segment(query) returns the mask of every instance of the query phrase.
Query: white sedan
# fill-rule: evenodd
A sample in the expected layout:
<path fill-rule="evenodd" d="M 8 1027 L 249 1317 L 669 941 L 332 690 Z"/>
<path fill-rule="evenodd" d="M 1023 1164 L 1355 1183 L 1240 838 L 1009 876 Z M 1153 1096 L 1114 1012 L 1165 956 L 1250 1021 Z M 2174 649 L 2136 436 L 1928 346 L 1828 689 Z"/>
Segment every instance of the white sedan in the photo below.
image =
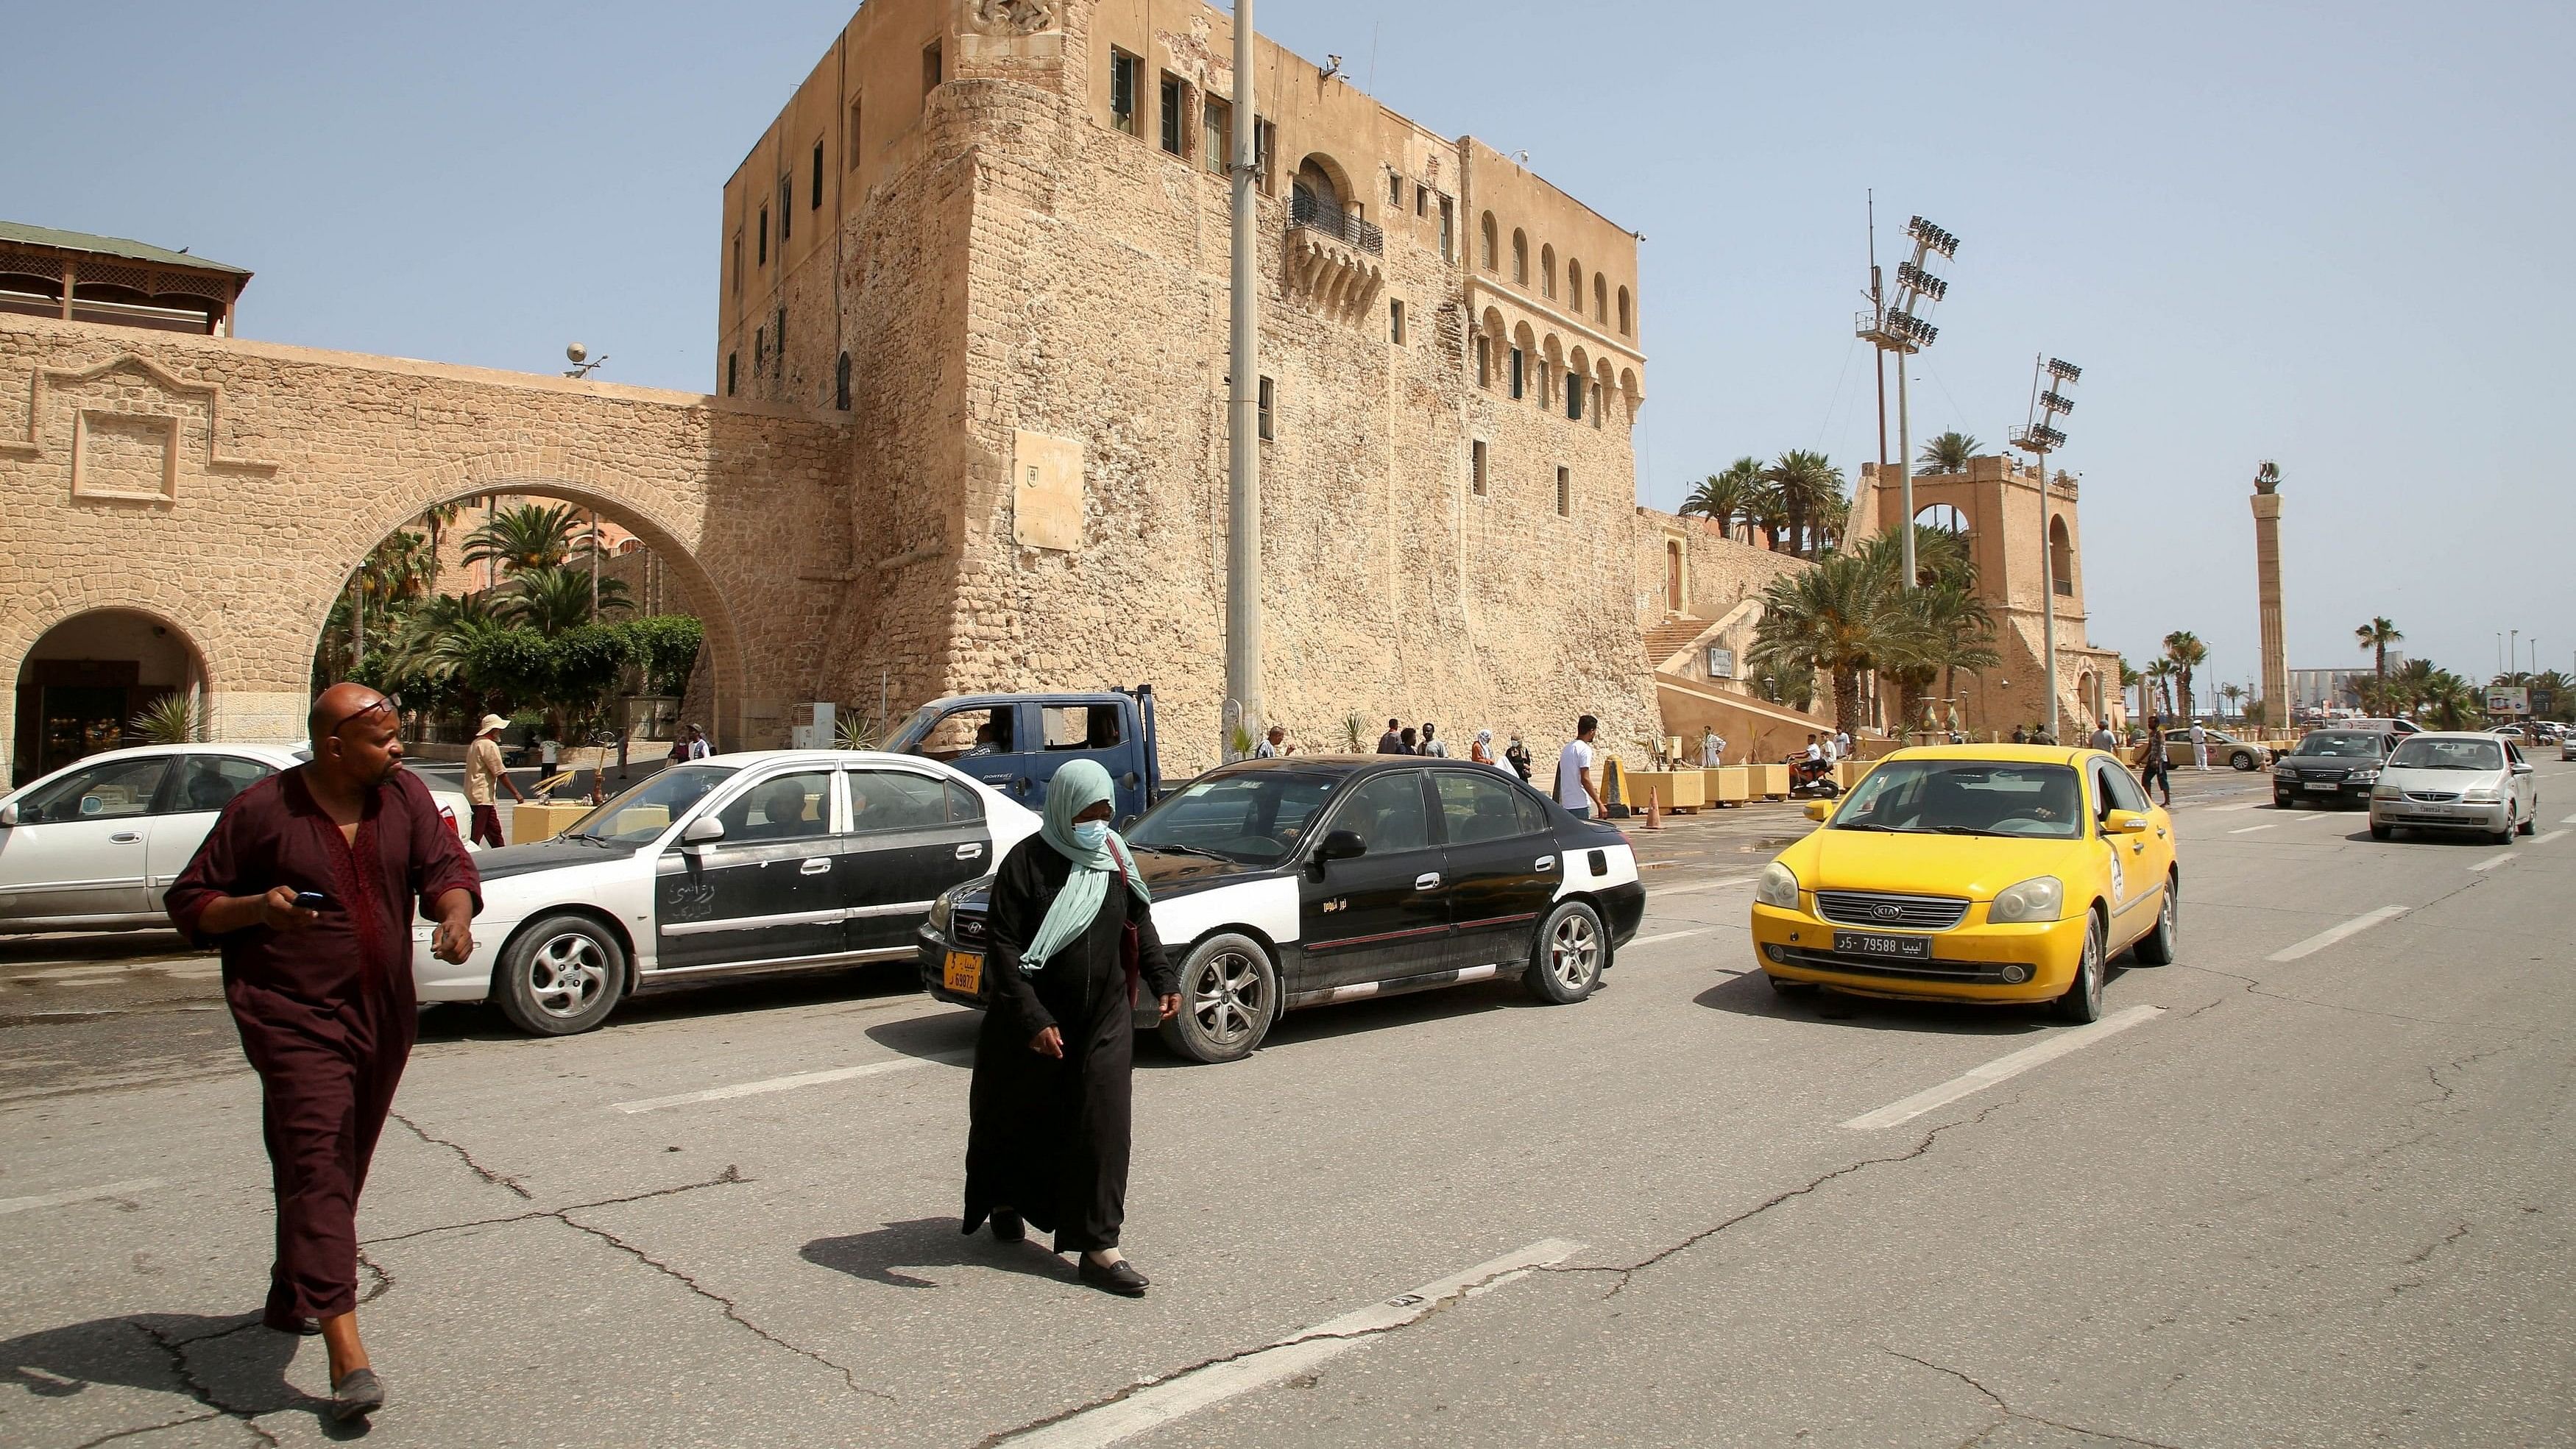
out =
<path fill-rule="evenodd" d="M 915 933 L 943 890 L 991 871 L 1001 856 L 1038 828 L 1039 816 L 984 783 L 941 763 L 914 756 L 844 751 L 765 751 L 724 755 L 664 769 L 587 814 L 554 839 L 479 854 L 484 907 L 474 926 L 476 949 L 462 965 L 433 957 L 428 924 L 415 925 L 414 973 L 421 1001 L 493 1001 L 520 1028 L 540 1035 L 565 1035 L 593 1029 L 631 993 L 740 975 L 835 969 L 913 956 Z"/>
<path fill-rule="evenodd" d="M 214 743 L 139 747 L 92 754 L 0 798 L 0 933 L 137 929 L 168 925 L 163 903 L 169 885 L 189 863 L 223 808 L 242 789 L 311 758 L 304 744 Z M 471 816 L 462 794 L 431 791 L 451 824 L 463 832 Z"/>
<path fill-rule="evenodd" d="M 2472 830 L 2487 836 L 2495 844 L 2510 844 L 2516 833 L 2530 835 L 2535 829 L 2540 804 L 2535 771 L 2512 741 L 2488 733 L 2428 732 L 2408 737 L 2389 758 L 2370 797 L 2369 829 L 2374 840 L 2388 840 L 2396 829 Z"/>

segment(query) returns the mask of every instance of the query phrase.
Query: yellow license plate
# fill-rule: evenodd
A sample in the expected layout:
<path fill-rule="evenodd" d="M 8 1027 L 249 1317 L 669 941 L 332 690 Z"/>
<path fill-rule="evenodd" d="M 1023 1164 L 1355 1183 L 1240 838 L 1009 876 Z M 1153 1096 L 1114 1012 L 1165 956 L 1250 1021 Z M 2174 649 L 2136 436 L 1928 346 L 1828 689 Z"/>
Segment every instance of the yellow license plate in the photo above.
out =
<path fill-rule="evenodd" d="M 975 994 L 979 992 L 982 961 L 980 953 L 950 951 L 946 956 L 943 968 L 943 984 L 948 990 L 962 994 Z"/>

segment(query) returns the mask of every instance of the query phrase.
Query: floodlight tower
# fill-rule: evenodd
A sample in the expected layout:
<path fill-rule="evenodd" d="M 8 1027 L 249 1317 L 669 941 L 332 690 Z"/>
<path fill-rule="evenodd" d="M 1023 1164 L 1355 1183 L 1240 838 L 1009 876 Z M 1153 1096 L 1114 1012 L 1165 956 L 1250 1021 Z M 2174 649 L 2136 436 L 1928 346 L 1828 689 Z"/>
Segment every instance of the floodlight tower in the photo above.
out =
<path fill-rule="evenodd" d="M 1858 316 L 1855 334 L 1883 352 L 1897 353 L 1899 445 L 1897 458 L 1902 506 L 1902 563 L 1904 588 L 1917 587 L 1906 358 L 1927 347 L 1937 338 L 1938 329 L 1915 315 L 1925 301 L 1936 303 L 1946 295 L 1948 283 L 1928 270 L 1926 264 L 1933 255 L 1954 260 L 1958 238 L 1918 215 L 1910 219 L 1906 234 L 1914 240 L 1914 256 L 1898 266 L 1898 284 L 1894 298 L 1884 306 Z"/>
<path fill-rule="evenodd" d="M 2056 390 L 2060 384 L 2071 386 L 2080 381 L 2081 369 L 2060 359 L 2035 360 L 2033 418 L 2011 435 L 2012 445 L 2034 455 L 2040 503 L 2040 554 L 2044 577 L 2042 589 L 2044 676 L 2048 738 L 2057 740 L 2059 732 L 2056 603 L 2057 586 L 2049 504 L 2048 453 L 2064 446 L 2067 436 L 2054 425 L 2059 417 L 2072 412 L 2073 402 Z"/>

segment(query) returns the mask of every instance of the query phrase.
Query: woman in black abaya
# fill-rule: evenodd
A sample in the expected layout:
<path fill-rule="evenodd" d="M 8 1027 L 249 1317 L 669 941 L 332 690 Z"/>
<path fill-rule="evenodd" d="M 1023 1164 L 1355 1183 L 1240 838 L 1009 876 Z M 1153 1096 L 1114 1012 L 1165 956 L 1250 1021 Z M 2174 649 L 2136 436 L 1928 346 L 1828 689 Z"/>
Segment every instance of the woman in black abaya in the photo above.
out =
<path fill-rule="evenodd" d="M 970 1234 L 989 1220 L 997 1240 L 1017 1241 L 1025 1223 L 1053 1233 L 1056 1252 L 1078 1252 L 1080 1280 L 1123 1296 L 1140 1296 L 1150 1282 L 1119 1251 L 1131 1139 L 1133 1010 L 1140 978 L 1158 999 L 1164 1020 L 1178 1012 L 1178 982 L 1150 920 L 1150 892 L 1109 823 L 1113 793 L 1107 772 L 1093 760 L 1070 761 L 1050 780 L 1041 829 L 1005 856 L 992 887 L 985 965 L 989 1001 L 978 1039 L 970 1097 L 971 1120 L 962 1231 Z M 1132 925 L 1136 950 L 1131 967 L 1123 943 Z"/>

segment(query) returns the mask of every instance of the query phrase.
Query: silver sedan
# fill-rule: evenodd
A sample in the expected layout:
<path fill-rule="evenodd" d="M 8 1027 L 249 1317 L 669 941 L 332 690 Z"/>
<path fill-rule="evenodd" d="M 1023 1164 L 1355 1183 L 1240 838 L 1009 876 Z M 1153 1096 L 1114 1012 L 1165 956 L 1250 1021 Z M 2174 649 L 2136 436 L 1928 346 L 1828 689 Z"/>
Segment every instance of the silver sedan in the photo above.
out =
<path fill-rule="evenodd" d="M 2428 732 L 2408 737 L 2389 758 L 2371 795 L 2368 822 L 2373 839 L 2386 840 L 2399 828 L 2476 831 L 2501 844 L 2533 831 L 2539 807 L 2535 772 L 2512 742 L 2487 733 Z"/>

